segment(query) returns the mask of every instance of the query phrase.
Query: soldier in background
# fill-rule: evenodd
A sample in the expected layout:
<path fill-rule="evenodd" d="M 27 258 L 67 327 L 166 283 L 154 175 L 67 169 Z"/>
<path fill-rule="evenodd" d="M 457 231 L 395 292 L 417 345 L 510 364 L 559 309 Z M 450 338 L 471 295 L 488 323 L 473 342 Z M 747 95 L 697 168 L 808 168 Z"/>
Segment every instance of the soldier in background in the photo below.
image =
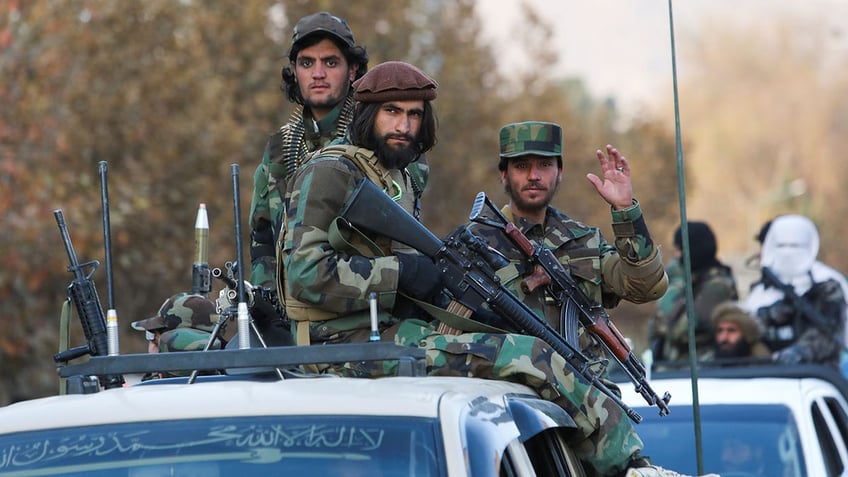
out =
<path fill-rule="evenodd" d="M 715 306 L 711 318 L 714 331 L 713 347 L 703 355 L 703 360 L 732 360 L 748 358 L 770 358 L 771 354 L 769 350 L 761 340 L 760 328 L 755 320 L 738 302 L 728 301 Z"/>
<path fill-rule="evenodd" d="M 705 350 L 712 344 L 714 332 L 710 318 L 715 307 L 722 302 L 738 299 L 737 285 L 731 268 L 717 259 L 717 239 L 707 223 L 693 221 L 687 223 L 690 252 L 690 265 L 692 277 L 693 308 L 694 312 L 696 349 Z M 688 318 L 686 312 L 686 288 L 683 273 L 675 273 L 676 278 L 670 285 L 667 293 L 659 300 L 658 309 L 649 326 L 649 333 L 654 361 L 674 361 L 687 359 L 689 352 Z M 682 271 L 682 227 L 677 227 L 674 236 L 674 243 L 677 254 L 676 262 L 678 271 Z"/>
<path fill-rule="evenodd" d="M 148 343 L 148 353 L 191 351 L 203 351 L 209 341 L 218 317 L 214 303 L 202 295 L 197 295 L 181 292 L 167 299 L 158 310 L 157 314 L 147 319 L 136 321 L 131 324 L 132 328 L 145 332 Z M 173 376 L 177 374 L 157 373 L 149 373 L 142 380 Z M 223 344 L 221 339 L 217 339 L 211 344 L 210 349 L 221 349 Z"/>
<path fill-rule="evenodd" d="M 761 267 L 768 267 L 777 281 L 769 280 L 767 276 L 754 284 L 745 302 L 746 309 L 755 316 L 764 331 L 763 340 L 776 355 L 775 359 L 779 362 L 788 364 L 815 363 L 838 367 L 841 352 L 844 347 L 846 308 L 845 293 L 838 278 L 816 266 L 819 247 L 819 235 L 816 227 L 810 219 L 799 215 L 784 215 L 773 220 L 767 230 L 761 251 L 760 262 Z"/>

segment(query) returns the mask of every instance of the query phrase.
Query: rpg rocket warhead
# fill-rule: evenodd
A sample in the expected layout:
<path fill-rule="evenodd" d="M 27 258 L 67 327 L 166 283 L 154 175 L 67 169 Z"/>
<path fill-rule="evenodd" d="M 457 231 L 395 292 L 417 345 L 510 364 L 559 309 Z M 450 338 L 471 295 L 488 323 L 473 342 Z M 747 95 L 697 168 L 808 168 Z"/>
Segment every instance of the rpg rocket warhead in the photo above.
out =
<path fill-rule="evenodd" d="M 211 291 L 211 274 L 208 262 L 208 248 L 209 226 L 208 217 L 205 203 L 199 205 L 195 226 L 195 249 L 194 260 L 192 266 L 192 294 L 199 294 L 204 296 Z"/>

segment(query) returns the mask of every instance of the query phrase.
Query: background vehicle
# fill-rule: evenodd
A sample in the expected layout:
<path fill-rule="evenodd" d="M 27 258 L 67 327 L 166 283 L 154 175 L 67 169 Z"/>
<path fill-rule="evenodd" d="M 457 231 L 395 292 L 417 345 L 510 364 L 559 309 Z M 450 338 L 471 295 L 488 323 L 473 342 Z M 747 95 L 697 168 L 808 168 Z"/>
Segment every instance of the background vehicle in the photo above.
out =
<path fill-rule="evenodd" d="M 698 371 L 698 397 L 700 413 L 704 471 L 719 473 L 724 477 L 816 477 L 848 475 L 848 406 L 846 402 L 848 383 L 837 371 L 817 366 L 779 366 L 767 365 L 702 369 Z M 622 385 L 624 400 L 646 418 L 636 428 L 645 443 L 645 453 L 658 465 L 691 474 L 696 474 L 695 438 L 692 387 L 687 370 L 655 373 L 651 381 L 656 390 L 669 390 L 672 396 L 669 416 L 661 417 L 634 398 L 627 385 Z"/>
<path fill-rule="evenodd" d="M 215 351 L 93 357 L 86 363 L 60 368 L 60 374 L 72 380 L 70 389 L 92 393 L 70 394 L 27 401 L 0 408 L 0 476 L 46 475 L 77 476 L 301 475 L 374 476 L 584 476 L 566 440 L 575 427 L 571 419 L 561 408 L 536 396 L 529 388 L 511 383 L 479 379 L 423 377 L 423 350 L 395 346 L 392 342 L 366 344 Z M 381 359 L 401 359 L 403 376 L 369 379 L 312 376 L 285 372 L 282 381 L 272 369 L 296 364 Z M 202 376 L 190 385 L 187 378 L 166 378 L 104 391 L 90 384 L 89 376 L 148 372 L 166 369 L 185 372 L 202 365 L 202 369 L 227 369 L 226 375 Z"/>

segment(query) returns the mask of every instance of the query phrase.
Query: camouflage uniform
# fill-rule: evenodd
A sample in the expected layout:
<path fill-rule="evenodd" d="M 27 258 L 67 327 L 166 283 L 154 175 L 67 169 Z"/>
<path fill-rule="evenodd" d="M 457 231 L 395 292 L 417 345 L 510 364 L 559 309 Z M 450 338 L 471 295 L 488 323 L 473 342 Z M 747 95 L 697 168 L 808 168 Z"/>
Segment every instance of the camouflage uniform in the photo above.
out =
<path fill-rule="evenodd" d="M 218 318 L 214 304 L 203 295 L 190 294 L 181 292 L 167 299 L 153 317 L 134 322 L 130 325 L 136 330 L 160 333 L 158 344 L 160 352 L 200 351 L 205 348 L 211 337 L 211 333 Z M 142 379 L 146 380 L 160 377 L 179 376 L 187 375 L 190 373 L 150 373 Z M 219 349 L 223 346 L 221 340 L 217 339 L 211 344 L 210 349 Z"/>
<path fill-rule="evenodd" d="M 266 145 L 262 160 L 254 175 L 254 187 L 249 222 L 253 229 L 251 244 L 251 284 L 276 289 L 276 257 L 275 246 L 282 221 L 284 217 L 284 203 L 287 198 L 287 187 L 288 179 L 308 154 L 328 144 L 334 139 L 342 137 L 349 122 L 353 106 L 352 96 L 336 106 L 331 113 L 320 121 L 314 122 L 309 112 L 300 105 L 296 106 L 288 122 L 272 135 Z M 310 128 L 310 134 L 306 134 L 306 124 L 314 124 L 316 129 Z"/>
<path fill-rule="evenodd" d="M 365 179 L 366 175 L 354 162 L 342 155 L 329 155 L 321 152 L 301 168 L 294 177 L 285 235 L 280 254 L 283 266 L 280 271 L 281 288 L 284 292 L 286 310 L 296 329 L 307 321 L 310 327 L 310 343 L 356 341 L 367 341 L 370 333 L 369 292 L 380 293 L 381 324 L 384 330 L 396 322 L 392 315 L 398 283 L 399 261 L 392 254 L 396 252 L 411 252 L 409 247 L 377 237 L 372 237 L 381 251 L 367 256 L 347 250 L 336 250 L 331 243 L 330 233 L 331 227 L 359 180 Z M 414 206 L 414 191 L 409 174 L 401 170 L 387 170 L 375 159 L 371 161 L 374 168 L 383 172 L 399 187 L 399 204 L 411 214 Z"/>
<path fill-rule="evenodd" d="M 737 299 L 735 280 L 729 267 L 723 265 L 713 267 L 692 275 L 693 296 L 694 300 L 696 349 L 706 352 L 713 340 L 713 329 L 710 319 L 712 311 L 719 303 Z M 652 335 L 664 337 L 664 343 L 661 349 L 661 355 L 654 358 L 669 361 L 688 359 L 688 320 L 686 314 L 685 284 L 682 279 L 671 287 L 663 299 L 670 308 L 666 313 L 661 312 L 656 315 Z"/>
<path fill-rule="evenodd" d="M 700 354 L 707 352 L 713 342 L 714 334 L 711 318 L 714 308 L 722 302 L 738 300 L 737 286 L 731 268 L 723 264 L 716 258 L 717 246 L 715 236 L 707 224 L 702 222 L 688 222 L 690 249 L 690 260 L 692 277 L 693 307 L 695 314 L 695 328 L 696 348 Z M 657 311 L 650 325 L 649 332 L 652 340 L 655 360 L 671 361 L 688 359 L 689 352 L 688 319 L 686 313 L 686 289 L 682 266 L 678 258 L 675 265 L 668 265 L 676 270 L 675 276 L 666 293 L 659 302 Z M 682 249 L 681 229 L 677 228 L 674 239 L 677 249 Z"/>

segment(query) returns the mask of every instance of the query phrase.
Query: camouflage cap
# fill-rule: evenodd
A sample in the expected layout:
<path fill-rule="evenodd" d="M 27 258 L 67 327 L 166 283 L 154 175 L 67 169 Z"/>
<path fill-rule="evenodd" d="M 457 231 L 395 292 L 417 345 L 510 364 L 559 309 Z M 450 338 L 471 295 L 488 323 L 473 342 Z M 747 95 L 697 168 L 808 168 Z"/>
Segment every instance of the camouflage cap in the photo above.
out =
<path fill-rule="evenodd" d="M 349 47 L 354 47 L 355 41 L 352 32 L 345 20 L 328 12 L 324 11 L 303 17 L 297 23 L 294 28 L 292 36 L 292 48 L 304 38 L 308 36 L 319 32 L 329 34 L 342 42 Z"/>
<path fill-rule="evenodd" d="M 211 332 L 217 319 L 215 304 L 202 295 L 190 294 L 181 292 L 169 298 L 164 302 L 155 316 L 131 323 L 134 329 L 142 331 L 153 331 L 172 330 L 178 328 L 193 328 Z"/>
<path fill-rule="evenodd" d="M 211 336 L 211 333 L 197 329 L 189 328 L 178 328 L 162 333 L 159 339 L 159 352 L 166 352 L 195 351 L 200 351 L 204 350 Z M 209 349 L 220 349 L 221 343 L 217 338 Z"/>
<path fill-rule="evenodd" d="M 529 121 L 507 124 L 500 129 L 500 158 L 511 158 L 525 155 L 562 156 L 562 129 L 558 124 L 538 121 Z"/>

